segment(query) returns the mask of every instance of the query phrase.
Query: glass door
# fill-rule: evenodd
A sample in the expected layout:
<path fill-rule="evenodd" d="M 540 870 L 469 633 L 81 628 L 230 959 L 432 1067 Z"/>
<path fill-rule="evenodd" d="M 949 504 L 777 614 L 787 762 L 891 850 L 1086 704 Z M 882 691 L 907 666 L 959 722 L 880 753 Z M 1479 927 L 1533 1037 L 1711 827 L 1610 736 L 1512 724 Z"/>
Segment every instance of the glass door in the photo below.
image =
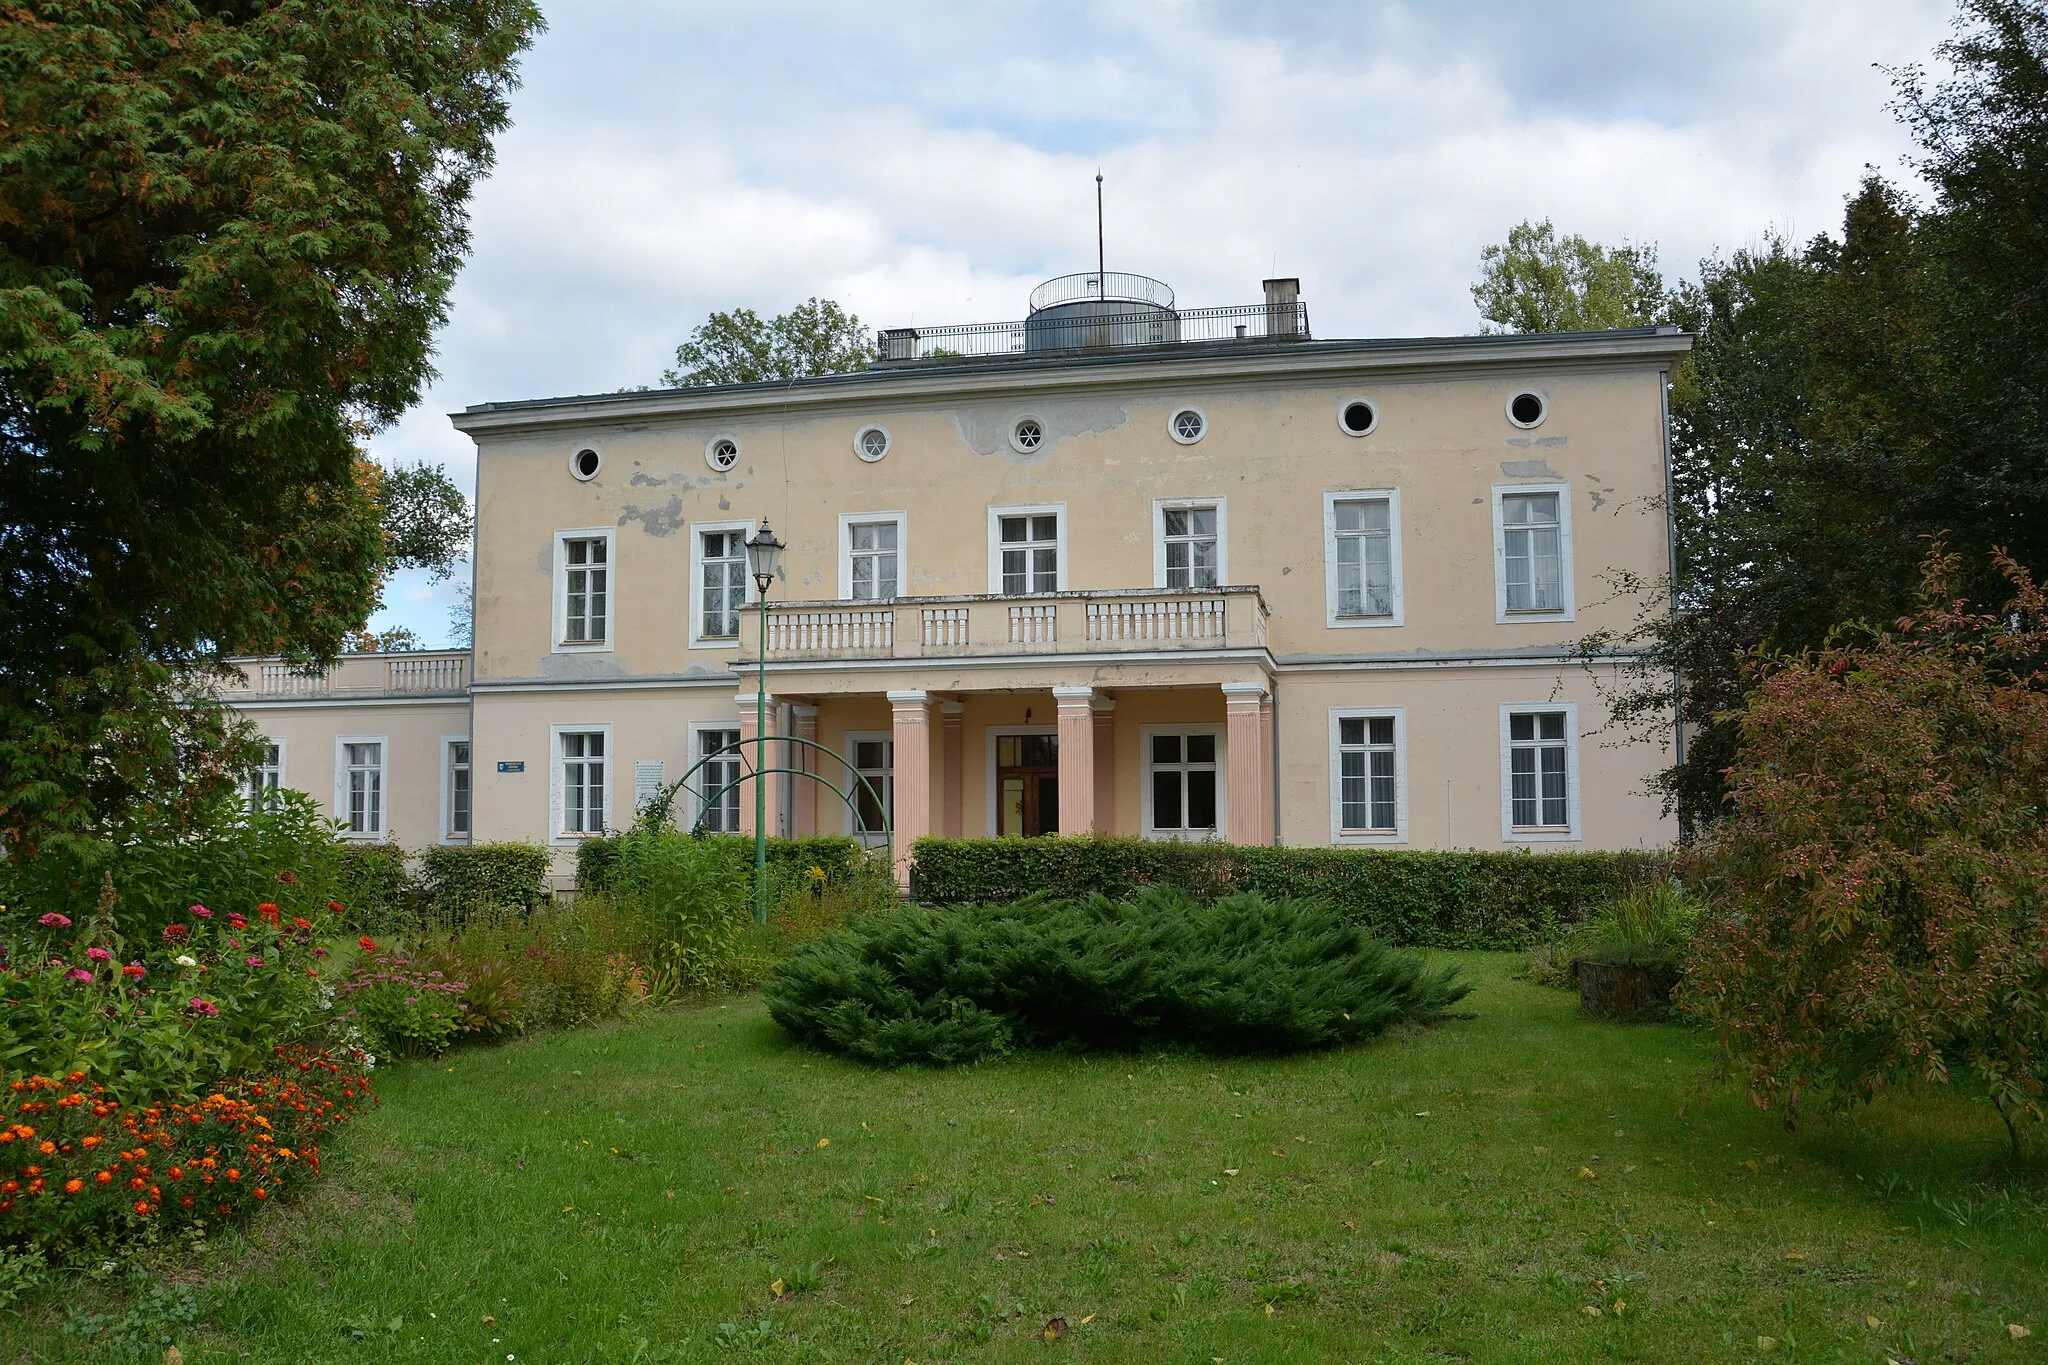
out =
<path fill-rule="evenodd" d="M 997 735 L 997 771 L 998 835 L 1006 837 L 1034 837 L 1058 832 L 1058 776 L 1057 737 L 1053 735 Z"/>

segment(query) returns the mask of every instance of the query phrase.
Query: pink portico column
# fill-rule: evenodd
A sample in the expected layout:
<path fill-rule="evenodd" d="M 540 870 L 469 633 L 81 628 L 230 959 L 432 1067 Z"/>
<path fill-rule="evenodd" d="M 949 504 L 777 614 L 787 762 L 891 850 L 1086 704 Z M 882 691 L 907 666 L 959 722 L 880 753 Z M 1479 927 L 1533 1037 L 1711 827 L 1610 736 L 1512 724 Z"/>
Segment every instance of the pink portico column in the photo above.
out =
<path fill-rule="evenodd" d="M 782 765 L 783 745 L 772 743 L 757 747 L 750 742 L 755 736 L 756 700 L 754 693 L 744 693 L 738 697 L 743 773 Z M 780 834 L 781 782 L 779 775 L 770 775 L 744 782 L 738 789 L 740 796 L 740 831 L 748 835 L 754 833 L 755 796 L 753 784 L 756 780 L 767 783 L 768 832 L 771 838 Z M 771 695 L 766 704 L 770 736 L 775 733 L 777 701 Z"/>
<path fill-rule="evenodd" d="M 1258 683 L 1223 683 L 1226 706 L 1228 837 L 1233 844 L 1258 845 L 1271 843 L 1270 805 L 1266 797 L 1266 727 L 1264 723 L 1265 686 Z"/>
<path fill-rule="evenodd" d="M 930 782 L 931 750 L 929 694 L 920 691 L 891 691 L 886 694 L 892 710 L 893 728 L 893 845 L 895 869 L 898 884 L 908 887 L 914 841 L 932 832 Z"/>
<path fill-rule="evenodd" d="M 1094 732 L 1093 739 L 1093 755 L 1095 771 L 1094 806 L 1094 830 L 1099 833 L 1113 833 L 1115 822 L 1115 792 L 1114 699 L 1098 698 L 1092 702 Z"/>
<path fill-rule="evenodd" d="M 1089 686 L 1052 688 L 1057 706 L 1059 796 L 1058 826 L 1062 835 L 1082 835 L 1094 832 L 1096 819 L 1094 690 Z"/>
<path fill-rule="evenodd" d="M 942 815 L 941 830 L 946 838 L 962 838 L 964 823 L 964 703 L 958 700 L 946 700 L 939 704 L 941 720 Z"/>
<path fill-rule="evenodd" d="M 818 784 L 808 778 L 791 778 L 794 822 L 793 834 L 797 837 L 809 837 L 818 833 Z M 815 742 L 817 738 L 819 708 L 813 704 L 792 704 L 791 709 L 791 732 L 796 738 Z M 799 769 L 806 773 L 818 773 L 819 767 L 816 751 L 804 745 L 787 745 L 791 752 L 788 766 Z"/>

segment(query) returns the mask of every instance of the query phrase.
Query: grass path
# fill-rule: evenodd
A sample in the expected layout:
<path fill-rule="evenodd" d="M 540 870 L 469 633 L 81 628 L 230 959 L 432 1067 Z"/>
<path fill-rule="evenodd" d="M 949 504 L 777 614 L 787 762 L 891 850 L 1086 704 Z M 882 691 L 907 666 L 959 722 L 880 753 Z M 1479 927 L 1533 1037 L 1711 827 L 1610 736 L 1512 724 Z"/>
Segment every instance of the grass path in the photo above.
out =
<path fill-rule="evenodd" d="M 753 998 L 383 1072 L 383 1108 L 340 1143 L 324 1190 L 211 1251 L 198 1298 L 202 1328 L 177 1333 L 186 1360 L 504 1362 L 758 1360 L 1437 1361 L 2048 1361 L 2048 1196 L 2040 1176 L 2010 1192 L 1977 1183 L 2004 1137 L 1991 1113 L 1949 1094 L 1896 1099 L 1858 1122 L 1790 1133 L 1725 1090 L 1701 1096 L 1705 1040 L 1679 1027 L 1617 1027 L 1579 1019 L 1570 997 L 1512 980 L 1507 955 L 1463 954 L 1473 1017 L 1358 1050 L 1283 1060 L 1039 1055 L 953 1071 L 877 1072 L 791 1048 Z M 0 1347 L 19 1353 L 27 1328 L 0 1324 Z"/>

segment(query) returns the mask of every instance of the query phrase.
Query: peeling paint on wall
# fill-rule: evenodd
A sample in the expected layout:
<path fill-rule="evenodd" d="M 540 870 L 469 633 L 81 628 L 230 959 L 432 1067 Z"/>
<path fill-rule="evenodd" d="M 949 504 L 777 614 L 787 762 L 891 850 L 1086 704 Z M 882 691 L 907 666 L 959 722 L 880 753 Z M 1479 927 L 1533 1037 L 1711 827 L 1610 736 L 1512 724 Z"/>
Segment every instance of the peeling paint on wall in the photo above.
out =
<path fill-rule="evenodd" d="M 1088 402 L 1063 401 L 1059 402 L 969 406 L 954 410 L 956 428 L 969 447 L 982 455 L 1001 455 L 1014 463 L 1026 464 L 1042 459 L 1063 440 L 1115 430 L 1129 423 L 1127 405 L 1110 401 Z M 1045 439 L 1036 451 L 1024 455 L 1010 445 L 1010 434 L 1017 421 L 1027 415 L 1038 419 L 1044 428 Z"/>
<path fill-rule="evenodd" d="M 627 676 L 627 668 L 615 655 L 608 653 L 551 653 L 540 657 L 539 675 L 546 678 L 569 680 Z"/>
<path fill-rule="evenodd" d="M 672 535 L 684 525 L 682 498 L 673 495 L 665 506 L 642 509 L 629 504 L 623 510 L 617 523 L 622 527 L 631 521 L 640 521 L 647 535 L 664 538 Z"/>
<path fill-rule="evenodd" d="M 1558 479 L 1562 477 L 1548 465 L 1547 458 L 1538 458 L 1529 460 L 1513 460 L 1500 462 L 1499 466 L 1505 476 L 1519 478 L 1541 478 Z"/>

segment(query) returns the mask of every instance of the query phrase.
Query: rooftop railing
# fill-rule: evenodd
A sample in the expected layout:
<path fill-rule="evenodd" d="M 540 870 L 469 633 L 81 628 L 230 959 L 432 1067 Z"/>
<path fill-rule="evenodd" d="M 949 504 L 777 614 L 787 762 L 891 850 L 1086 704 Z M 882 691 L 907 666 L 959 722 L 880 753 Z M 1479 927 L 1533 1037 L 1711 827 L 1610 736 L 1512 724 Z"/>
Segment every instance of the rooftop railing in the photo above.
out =
<path fill-rule="evenodd" d="M 469 687 L 470 657 L 468 652 L 453 650 L 343 656 L 324 669 L 304 672 L 275 658 L 235 661 L 241 677 L 240 685 L 228 684 L 227 693 L 263 697 L 322 696 L 345 694 L 460 694 Z"/>
<path fill-rule="evenodd" d="M 878 354 L 883 364 L 961 357 L 999 357 L 1105 351 L 1170 345 L 1290 342 L 1310 339 L 1307 303 L 1297 300 L 1289 303 L 1178 310 L 1154 308 L 1035 316 L 1021 321 L 883 330 L 878 337 Z"/>

